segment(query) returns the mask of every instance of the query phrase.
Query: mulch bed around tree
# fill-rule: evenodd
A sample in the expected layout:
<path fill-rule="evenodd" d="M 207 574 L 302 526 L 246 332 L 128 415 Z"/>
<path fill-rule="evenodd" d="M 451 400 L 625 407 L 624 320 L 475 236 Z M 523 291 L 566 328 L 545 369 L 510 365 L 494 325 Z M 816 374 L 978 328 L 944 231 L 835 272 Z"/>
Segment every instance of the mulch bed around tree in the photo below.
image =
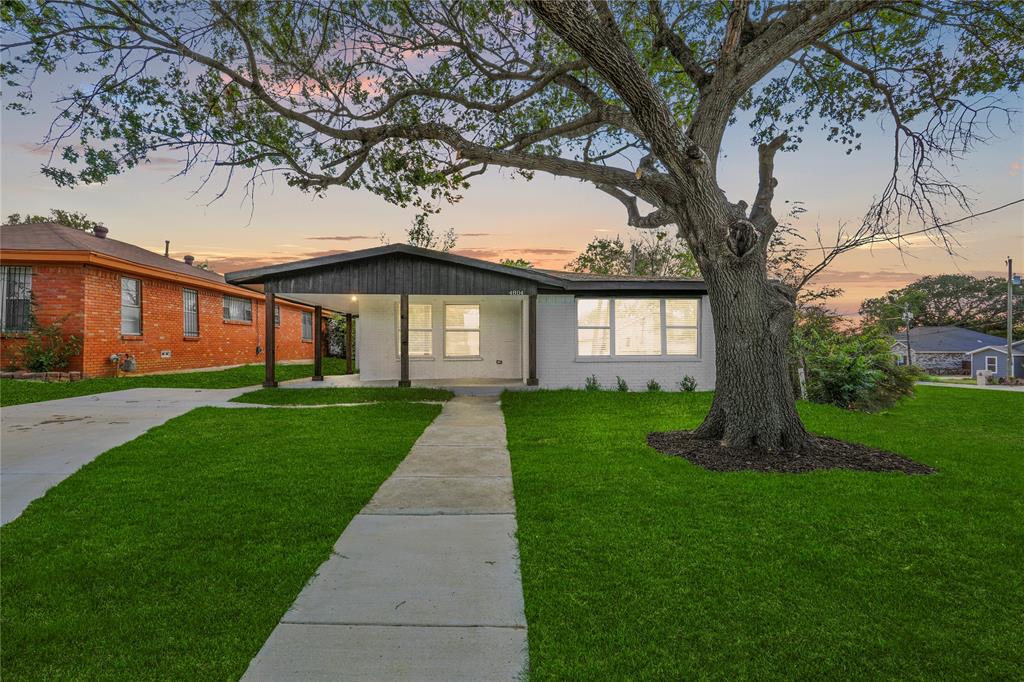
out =
<path fill-rule="evenodd" d="M 805 452 L 768 452 L 754 448 L 739 449 L 722 447 L 717 441 L 694 438 L 690 431 L 648 433 L 647 443 L 662 454 L 681 457 L 698 466 L 717 472 L 740 471 L 754 471 L 776 473 L 803 473 L 824 469 L 843 469 L 876 472 L 900 472 L 908 474 L 927 474 L 936 472 L 933 468 L 894 453 L 859 444 L 821 436 L 816 437 L 819 447 Z"/>

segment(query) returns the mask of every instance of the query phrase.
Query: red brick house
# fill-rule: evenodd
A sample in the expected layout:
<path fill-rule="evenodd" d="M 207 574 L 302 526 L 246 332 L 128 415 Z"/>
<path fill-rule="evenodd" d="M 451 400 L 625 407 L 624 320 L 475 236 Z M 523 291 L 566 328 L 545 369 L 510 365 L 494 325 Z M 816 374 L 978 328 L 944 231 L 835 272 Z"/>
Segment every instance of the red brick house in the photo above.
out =
<path fill-rule="evenodd" d="M 72 359 L 69 369 L 90 377 L 114 375 L 116 367 L 110 356 L 133 357 L 138 373 L 165 372 L 262 362 L 264 349 L 264 297 L 258 292 L 227 284 L 222 275 L 194 266 L 190 256 L 183 262 L 107 237 L 107 228 L 96 228 L 95 234 L 50 223 L 0 226 L 0 363 L 4 369 L 18 367 L 33 301 L 36 318 L 43 324 L 63 318 L 64 331 L 82 340 L 82 354 Z M 277 361 L 313 360 L 313 308 L 279 299 L 275 312 Z"/>

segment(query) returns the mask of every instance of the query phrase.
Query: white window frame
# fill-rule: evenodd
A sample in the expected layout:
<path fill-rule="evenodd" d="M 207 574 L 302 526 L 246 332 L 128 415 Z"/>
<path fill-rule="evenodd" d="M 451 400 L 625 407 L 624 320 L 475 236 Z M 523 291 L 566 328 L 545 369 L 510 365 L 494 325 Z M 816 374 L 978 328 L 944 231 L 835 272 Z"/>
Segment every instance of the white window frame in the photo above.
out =
<path fill-rule="evenodd" d="M 614 354 L 614 299 L 610 298 L 594 297 L 577 297 L 573 302 L 576 331 L 575 336 L 575 352 L 577 357 L 590 359 L 597 358 L 611 358 Z M 581 325 L 579 322 L 579 300 L 608 301 L 609 313 L 608 325 Z M 607 330 L 609 336 L 608 353 L 604 354 L 579 355 L 579 334 L 580 330 Z"/>
<path fill-rule="evenodd" d="M 428 360 L 434 358 L 434 338 L 433 333 L 434 311 L 433 303 L 425 303 L 409 302 L 410 313 L 409 320 L 410 350 L 409 356 L 410 360 Z M 429 351 L 424 354 L 414 354 L 412 351 L 411 339 L 414 332 L 419 333 L 427 333 L 429 336 Z M 428 318 L 430 327 L 417 327 L 413 326 L 413 317 L 410 310 L 415 306 L 427 307 L 429 310 Z M 401 330 L 400 305 L 396 301 L 395 306 L 395 357 L 400 359 L 401 349 Z"/>
<path fill-rule="evenodd" d="M 987 371 L 994 373 L 998 373 L 998 356 L 985 356 L 985 367 Z"/>
<path fill-rule="evenodd" d="M 666 361 L 677 362 L 699 361 L 702 357 L 703 297 L 697 296 L 660 296 L 638 295 L 636 296 L 576 296 L 573 301 L 573 311 L 576 333 L 574 337 L 575 350 L 574 354 L 576 362 L 662 362 Z M 653 299 L 660 299 L 661 353 L 657 355 L 622 355 L 617 353 L 616 342 L 616 324 L 615 301 L 622 299 Z M 606 329 L 607 327 L 585 325 L 581 327 L 579 323 L 578 300 L 608 300 L 610 308 L 609 318 L 610 330 L 610 353 L 605 355 L 579 355 L 578 330 L 592 328 Z M 695 328 L 690 326 L 667 325 L 666 301 L 673 299 L 695 300 L 697 304 L 696 329 L 697 346 L 695 354 L 667 354 L 667 328 Z"/>
<path fill-rule="evenodd" d="M 281 327 L 281 309 L 279 304 L 274 304 L 274 327 Z"/>
<path fill-rule="evenodd" d="M 122 336 L 141 336 L 143 333 L 143 302 L 142 281 L 137 278 L 127 277 L 121 276 L 119 289 L 120 297 L 120 330 Z M 126 308 L 138 310 L 138 326 L 137 330 L 126 330 L 124 312 Z M 125 282 L 135 282 L 135 291 L 138 303 L 137 305 L 126 305 L 124 297 L 124 290 Z"/>
<path fill-rule="evenodd" d="M 252 300 L 244 297 L 233 296 L 225 294 L 222 300 L 222 314 L 224 322 L 240 323 L 251 324 L 253 320 L 252 315 Z M 234 300 L 244 302 L 243 311 L 243 318 L 230 317 L 230 309 L 229 300 Z"/>
<path fill-rule="evenodd" d="M 197 338 L 200 336 L 199 293 L 198 289 L 186 288 L 182 288 L 182 295 L 183 327 L 183 336 L 187 338 Z M 195 318 L 194 333 L 190 333 L 189 328 L 188 319 L 190 312 L 188 308 L 187 301 L 189 294 L 194 295 L 195 307 L 194 314 Z"/>
<path fill-rule="evenodd" d="M 662 347 L 663 355 L 673 358 L 691 358 L 698 357 L 700 353 L 701 307 L 701 299 L 697 298 L 675 297 L 661 299 L 662 325 Z M 668 300 L 681 300 L 694 301 L 696 305 L 695 321 L 693 325 L 689 325 L 669 324 L 668 309 Z M 695 330 L 696 346 L 694 353 L 670 353 L 668 347 L 668 331 L 671 329 Z"/>
<path fill-rule="evenodd" d="M 0 309 L 0 332 L 17 334 L 30 331 L 30 326 L 32 298 L 32 282 L 34 274 L 30 266 L 0 266 Z M 9 301 L 27 301 L 27 309 L 25 315 L 15 320 L 18 324 L 12 326 L 12 321 L 8 315 Z M 15 290 L 10 285 L 11 275 L 15 275 L 14 279 L 18 282 L 19 290 Z"/>
<path fill-rule="evenodd" d="M 482 337 L 481 332 L 482 312 L 480 303 L 467 303 L 457 302 L 455 303 L 445 303 L 443 313 L 443 351 L 445 359 L 462 360 L 473 360 L 482 358 Z M 477 335 L 477 347 L 478 353 L 475 355 L 453 355 L 449 353 L 447 341 L 449 332 L 456 332 L 460 333 L 469 332 L 475 332 Z M 452 306 L 469 307 L 477 307 L 477 326 L 475 329 L 471 328 L 449 328 L 447 322 L 448 318 L 447 313 L 447 309 Z"/>
<path fill-rule="evenodd" d="M 314 339 L 314 324 L 313 313 L 308 311 L 302 311 L 301 324 L 301 341 L 312 342 Z M 307 325 L 309 332 L 309 336 L 307 336 Z"/>

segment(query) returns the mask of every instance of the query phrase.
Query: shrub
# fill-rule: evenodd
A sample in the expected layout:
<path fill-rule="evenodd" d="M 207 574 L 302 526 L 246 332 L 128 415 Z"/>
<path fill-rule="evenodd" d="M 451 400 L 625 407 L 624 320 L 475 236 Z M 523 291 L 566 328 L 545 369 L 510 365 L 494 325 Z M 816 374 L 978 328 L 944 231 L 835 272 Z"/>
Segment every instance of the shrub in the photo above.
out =
<path fill-rule="evenodd" d="M 648 392 L 657 392 L 661 391 L 661 387 L 659 383 L 654 379 L 650 379 L 647 383 L 646 387 Z"/>
<path fill-rule="evenodd" d="M 629 388 L 627 383 L 621 376 L 616 376 L 616 387 L 618 391 L 623 392 L 628 392 Z"/>
<path fill-rule="evenodd" d="M 809 354 L 806 359 L 808 368 L 807 381 L 808 398 L 813 402 L 836 405 L 848 409 L 871 411 L 889 407 L 905 396 L 912 395 L 914 383 L 921 374 L 916 368 L 896 365 L 887 340 L 878 330 L 869 329 L 857 334 L 815 335 L 814 343 L 808 345 Z"/>
<path fill-rule="evenodd" d="M 35 372 L 47 372 L 67 369 L 69 359 L 80 354 L 82 349 L 81 341 L 74 335 L 64 336 L 63 326 L 67 316 L 46 325 L 40 325 L 33 311 L 29 313 L 29 329 L 24 345 L 20 351 L 20 356 L 27 370 Z"/>
<path fill-rule="evenodd" d="M 601 384 L 596 375 L 593 374 L 585 379 L 585 390 L 590 391 L 597 391 L 601 390 Z"/>
<path fill-rule="evenodd" d="M 696 389 L 696 380 L 692 376 L 686 375 L 680 380 L 679 384 L 680 390 L 684 392 L 694 392 Z"/>

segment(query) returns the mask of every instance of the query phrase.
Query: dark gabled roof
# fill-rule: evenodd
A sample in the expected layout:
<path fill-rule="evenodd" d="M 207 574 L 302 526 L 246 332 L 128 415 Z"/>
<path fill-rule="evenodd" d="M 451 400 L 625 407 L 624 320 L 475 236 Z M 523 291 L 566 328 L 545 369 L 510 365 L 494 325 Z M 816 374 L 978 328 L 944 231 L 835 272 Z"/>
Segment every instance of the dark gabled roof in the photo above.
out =
<path fill-rule="evenodd" d="M 921 327 L 911 328 L 910 335 L 910 346 L 916 352 L 958 352 L 967 353 L 991 345 L 1005 344 L 1005 340 L 995 336 L 953 326 L 940 326 L 938 327 Z M 893 342 L 906 344 L 906 334 L 901 332 L 894 335 Z"/>
<path fill-rule="evenodd" d="M 288 276 L 310 270 L 339 265 L 396 254 L 401 254 L 459 265 L 536 282 L 540 289 L 564 291 L 652 290 L 667 291 L 674 290 L 704 292 L 704 280 L 685 278 L 657 278 L 610 275 L 598 275 L 531 268 L 518 268 L 450 253 L 403 244 L 391 244 L 384 246 L 234 272 L 226 274 L 226 281 L 233 284 L 258 284 L 278 276 Z"/>
<path fill-rule="evenodd" d="M 53 223 L 33 223 L 29 224 L 5 225 L 0 228 L 0 250 L 7 251 L 91 252 L 108 256 L 136 264 L 224 284 L 226 279 L 220 274 L 194 266 L 190 266 L 182 262 L 131 244 L 107 237 L 101 238 L 88 232 Z"/>

